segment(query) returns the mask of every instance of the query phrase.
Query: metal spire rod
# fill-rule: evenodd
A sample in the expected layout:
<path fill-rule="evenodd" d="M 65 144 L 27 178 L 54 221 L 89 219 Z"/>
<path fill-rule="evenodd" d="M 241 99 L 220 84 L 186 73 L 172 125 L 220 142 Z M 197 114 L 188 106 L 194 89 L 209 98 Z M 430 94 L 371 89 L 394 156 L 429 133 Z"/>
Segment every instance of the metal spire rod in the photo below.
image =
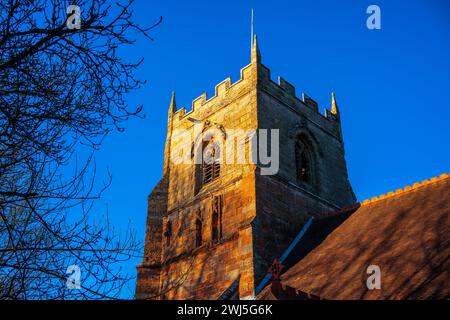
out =
<path fill-rule="evenodd" d="M 253 46 L 254 30 L 254 11 L 252 7 L 251 12 L 251 49 Z"/>

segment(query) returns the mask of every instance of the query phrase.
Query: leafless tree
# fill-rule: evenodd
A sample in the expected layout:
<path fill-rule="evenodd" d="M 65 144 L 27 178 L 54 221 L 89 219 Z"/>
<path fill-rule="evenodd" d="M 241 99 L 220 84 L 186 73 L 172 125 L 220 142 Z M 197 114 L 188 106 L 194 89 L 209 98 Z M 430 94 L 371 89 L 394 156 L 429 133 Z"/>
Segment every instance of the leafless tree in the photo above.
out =
<path fill-rule="evenodd" d="M 93 202 L 98 199 L 111 182 L 110 174 L 102 184 L 98 182 L 93 154 L 107 134 L 114 130 L 123 131 L 122 122 L 133 116 L 142 117 L 142 106 L 131 110 L 125 99 L 125 94 L 140 87 L 144 83 L 135 77 L 135 71 L 143 61 L 128 62 L 118 53 L 124 46 L 133 44 L 138 35 L 151 39 L 149 32 L 161 22 L 161 17 L 144 29 L 133 21 L 133 0 L 122 2 L 99 0 L 69 2 L 60 0 L 1 0 L 0 5 L 0 299 L 34 299 L 117 298 L 130 276 L 120 270 L 120 262 L 141 254 L 141 248 L 132 231 L 120 232 L 111 227 L 107 217 L 97 218 L 92 211 Z M 81 289 L 68 290 L 66 269 L 71 265 L 78 265 L 81 271 Z M 81 10 L 81 24 L 78 28 L 74 9 L 68 10 L 69 5 L 77 5 Z M 78 155 L 80 148 L 84 148 L 83 156 Z"/>

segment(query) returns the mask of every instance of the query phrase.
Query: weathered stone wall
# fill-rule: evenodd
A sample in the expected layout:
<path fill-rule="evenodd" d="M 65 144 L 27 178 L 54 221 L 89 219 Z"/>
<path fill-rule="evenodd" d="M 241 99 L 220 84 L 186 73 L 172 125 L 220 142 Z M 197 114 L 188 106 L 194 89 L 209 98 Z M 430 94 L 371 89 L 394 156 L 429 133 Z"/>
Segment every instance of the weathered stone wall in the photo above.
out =
<path fill-rule="evenodd" d="M 254 267 L 256 278 L 254 282 L 258 283 L 267 271 L 275 258 L 279 258 L 301 229 L 308 217 L 339 208 L 354 203 L 355 199 L 351 186 L 348 180 L 343 143 L 341 139 L 338 120 L 330 116 L 326 117 L 318 112 L 317 104 L 306 95 L 303 101 L 295 97 L 295 88 L 280 77 L 278 84 L 271 80 L 269 70 L 260 65 L 260 75 L 258 83 L 258 127 L 264 129 L 279 129 L 279 153 L 280 169 L 277 175 L 271 176 L 260 175 L 257 169 L 256 182 L 257 215 L 252 224 L 254 236 Z M 297 180 L 297 171 L 295 155 L 295 142 L 298 135 L 307 136 L 312 153 L 314 165 L 313 169 L 314 185 L 305 185 Z"/>
<path fill-rule="evenodd" d="M 137 274 L 136 299 L 159 298 L 160 288 L 160 270 L 162 254 L 162 242 L 163 218 L 167 212 L 167 199 L 168 195 L 167 188 L 167 179 L 163 178 L 157 184 L 148 197 L 148 206 L 146 228 L 146 238 L 144 244 L 144 258 L 142 262 L 137 268 Z"/>
<path fill-rule="evenodd" d="M 348 181 L 340 124 L 338 114 L 327 111 L 324 117 L 318 111 L 317 103 L 305 94 L 302 100 L 295 97 L 295 88 L 281 77 L 278 84 L 270 80 L 270 71 L 261 64 L 259 52 L 255 42 L 251 57 L 251 64 L 241 70 L 241 78 L 232 85 L 229 78 L 217 85 L 215 95 L 208 100 L 205 93 L 194 101 L 190 113 L 183 108 L 175 112 L 174 97 L 169 112 L 168 137 L 165 150 L 164 183 L 157 186 L 150 196 L 144 259 L 138 270 L 136 298 L 146 298 L 157 291 L 157 298 L 170 299 L 215 299 L 239 277 L 239 298 L 253 297 L 255 288 L 274 259 L 279 257 L 302 227 L 308 216 L 335 209 L 354 202 L 354 196 Z M 198 166 L 192 163 L 177 164 L 170 161 L 170 156 L 194 160 L 199 126 L 205 131 L 212 130 L 215 137 L 226 138 L 222 145 L 221 152 L 225 158 L 233 151 L 236 160 L 238 152 L 244 150 L 246 156 L 245 163 L 227 163 L 222 161 L 219 178 L 205 185 L 199 185 Z M 231 133 L 234 128 L 243 131 L 261 129 L 280 129 L 280 171 L 274 176 L 262 176 L 259 166 L 249 162 L 249 140 L 244 134 L 235 145 L 228 144 L 236 138 Z M 310 143 L 314 162 L 314 184 L 306 185 L 297 181 L 294 146 L 297 134 L 305 135 Z M 212 240 L 212 199 L 220 195 L 222 199 L 222 239 L 217 242 Z M 196 230 L 197 220 L 201 221 L 202 231 L 202 241 L 200 246 L 196 246 Z M 180 139 L 180 129 L 193 141 L 186 146 L 186 136 Z"/>
<path fill-rule="evenodd" d="M 241 71 L 241 79 L 231 86 L 229 78 L 216 87 L 216 95 L 207 101 L 205 95 L 193 101 L 192 111 L 186 114 L 184 108 L 177 111 L 174 115 L 173 128 L 174 132 L 187 131 L 190 135 L 192 142 L 197 142 L 198 137 L 193 120 L 201 122 L 200 127 L 206 127 L 207 120 L 211 125 L 206 131 L 221 136 L 219 126 L 223 126 L 226 134 L 234 129 L 249 130 L 257 128 L 256 109 L 256 87 L 253 85 L 255 81 L 252 72 L 253 68 L 250 64 Z M 168 212 L 183 206 L 196 197 L 195 178 L 195 166 L 191 164 L 176 164 L 171 163 L 170 167 Z M 239 176 L 245 175 L 252 171 L 252 166 L 239 164 L 224 164 L 221 169 L 220 184 L 225 184 Z M 183 157 L 185 153 L 192 151 L 190 145 L 186 148 L 186 140 L 175 134 L 172 138 L 171 152 Z M 212 191 L 217 191 L 217 185 L 211 184 L 200 190 L 199 195 Z M 234 145 L 234 153 L 238 153 Z M 225 154 L 232 150 L 224 150 Z M 229 146 L 224 142 L 225 147 Z M 192 161 L 194 159 L 188 156 Z"/>
<path fill-rule="evenodd" d="M 279 259 L 306 222 L 309 216 L 313 216 L 320 213 L 335 210 L 335 207 L 326 204 L 321 199 L 305 193 L 303 190 L 290 184 L 289 182 L 278 177 L 264 176 L 256 174 L 256 190 L 257 214 L 252 223 L 254 246 L 254 262 L 255 282 L 256 286 L 261 280 L 275 259 Z"/>
<path fill-rule="evenodd" d="M 161 299 L 195 299 L 216 298 L 240 276 L 240 293 L 247 296 L 253 293 L 253 248 L 250 222 L 256 213 L 255 201 L 254 170 L 255 166 L 247 162 L 243 164 L 222 163 L 220 178 L 205 185 L 200 188 L 196 186 L 196 166 L 192 164 L 176 164 L 169 161 L 168 176 L 167 210 L 162 220 L 161 242 L 155 242 L 161 249 L 160 286 Z M 169 123 L 172 133 L 170 153 L 175 153 L 181 158 L 192 150 L 185 147 L 186 141 L 176 134 L 181 130 L 190 134 L 194 143 L 196 137 L 194 121 L 206 127 L 207 121 L 214 132 L 220 137 L 219 125 L 224 127 L 227 141 L 223 141 L 224 153 L 228 154 L 232 147 L 236 157 L 240 148 L 245 148 L 247 160 L 249 156 L 249 145 L 242 136 L 233 147 L 226 142 L 236 138 L 231 133 L 232 129 L 248 130 L 257 129 L 256 106 L 256 68 L 252 64 L 241 70 L 241 79 L 232 85 L 229 78 L 216 87 L 216 95 L 208 100 L 204 95 L 193 101 L 192 111 L 187 114 L 183 108 L 173 114 L 173 121 Z M 212 197 L 222 195 L 222 238 L 219 243 L 212 241 L 211 216 Z M 197 248 L 195 239 L 196 221 L 199 217 L 202 222 L 202 245 Z M 171 232 L 170 240 L 167 239 L 167 228 L 169 220 Z M 156 277 L 151 274 L 148 281 L 156 281 Z M 138 281 L 138 288 L 142 288 L 142 276 Z M 146 250 L 146 254 L 152 255 L 154 251 Z M 154 214 L 149 209 L 149 216 Z"/>
<path fill-rule="evenodd" d="M 295 154 L 295 142 L 297 135 L 305 135 L 309 141 L 313 153 L 315 186 L 311 189 L 306 186 L 302 187 L 329 202 L 339 207 L 353 203 L 355 199 L 351 186 L 348 180 L 347 170 L 344 155 L 344 146 L 337 130 L 336 120 L 331 117 L 326 117 L 291 94 L 269 79 L 268 71 L 266 71 L 258 86 L 258 128 L 274 128 L 279 129 L 280 141 L 280 168 L 278 176 L 297 186 L 301 186 L 297 180 Z M 286 82 L 283 79 L 280 83 Z"/>

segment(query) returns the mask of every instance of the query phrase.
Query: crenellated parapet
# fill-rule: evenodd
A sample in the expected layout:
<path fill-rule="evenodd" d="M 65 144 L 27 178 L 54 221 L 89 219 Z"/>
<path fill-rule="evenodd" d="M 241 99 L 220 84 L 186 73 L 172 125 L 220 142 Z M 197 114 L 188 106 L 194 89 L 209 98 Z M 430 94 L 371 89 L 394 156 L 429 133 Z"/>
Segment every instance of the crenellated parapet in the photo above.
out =
<path fill-rule="evenodd" d="M 271 79 L 271 74 L 270 69 L 260 64 L 258 72 L 258 79 L 262 86 L 270 87 L 271 91 L 279 91 L 281 96 L 288 101 L 293 101 L 292 105 L 298 108 L 306 108 L 329 120 L 337 120 L 330 109 L 326 108 L 325 107 L 323 115 L 319 111 L 319 106 L 316 100 L 315 100 L 305 93 L 301 93 L 301 98 L 297 97 L 295 86 L 280 76 L 278 77 L 278 81 L 276 82 Z M 215 86 L 214 95 L 209 98 L 206 92 L 203 93 L 192 101 L 190 110 L 188 111 L 184 106 L 175 112 L 175 119 L 180 121 L 195 113 L 196 110 L 214 105 L 218 103 L 232 91 L 238 91 L 242 85 L 243 86 L 248 85 L 248 81 L 253 80 L 252 71 L 254 71 L 251 63 L 240 70 L 240 78 L 233 83 L 231 77 L 228 77 Z"/>
<path fill-rule="evenodd" d="M 263 77 L 261 81 L 264 87 L 270 91 L 270 93 L 275 94 L 281 99 L 294 108 L 300 110 L 298 111 L 306 110 L 310 113 L 317 114 L 317 115 L 330 121 L 338 120 L 334 115 L 333 117 L 331 110 L 327 108 L 324 108 L 324 114 L 320 113 L 319 109 L 319 105 L 317 101 L 312 98 L 307 94 L 302 91 L 300 99 L 297 95 L 297 91 L 294 85 L 293 85 L 282 77 L 278 75 L 278 81 L 276 82 L 271 79 L 270 73 L 270 69 L 264 66 L 263 65 L 264 71 L 262 74 Z"/>
<path fill-rule="evenodd" d="M 199 108 L 206 108 L 215 104 L 223 101 L 219 101 L 229 94 L 230 91 L 234 91 L 239 90 L 241 86 L 248 85 L 248 81 L 252 79 L 252 72 L 253 70 L 251 63 L 240 70 L 240 78 L 233 83 L 231 77 L 228 77 L 224 80 L 219 83 L 215 86 L 214 94 L 212 97 L 208 97 L 206 91 L 201 95 L 192 101 L 191 108 L 188 112 L 184 106 L 175 112 L 175 119 L 180 121 L 195 113 Z"/>
<path fill-rule="evenodd" d="M 193 100 L 189 109 L 183 107 L 174 112 L 173 120 L 177 123 L 189 118 L 201 120 L 213 113 L 217 110 L 243 95 L 253 90 L 258 90 L 263 91 L 276 98 L 293 111 L 305 116 L 340 139 L 342 139 L 342 135 L 340 127 L 340 118 L 336 103 L 333 94 L 329 108 L 324 108 L 323 115 L 319 110 L 319 105 L 317 101 L 304 92 L 298 98 L 295 86 L 282 77 L 278 77 L 277 81 L 272 80 L 271 75 L 271 70 L 262 64 L 260 51 L 255 37 L 252 49 L 250 64 L 244 67 L 240 70 L 240 77 L 234 82 L 228 77 L 216 85 L 214 91 L 214 96 L 208 97 L 206 91 Z"/>

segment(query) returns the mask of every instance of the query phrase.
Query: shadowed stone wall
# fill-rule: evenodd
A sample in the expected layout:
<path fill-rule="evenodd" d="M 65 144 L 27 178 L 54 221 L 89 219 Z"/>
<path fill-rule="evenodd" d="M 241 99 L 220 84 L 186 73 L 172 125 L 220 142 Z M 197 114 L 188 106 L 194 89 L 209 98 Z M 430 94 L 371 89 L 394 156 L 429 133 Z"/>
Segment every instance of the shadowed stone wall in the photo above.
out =
<path fill-rule="evenodd" d="M 205 93 L 194 101 L 190 113 L 183 108 L 176 110 L 174 95 L 170 106 L 163 178 L 150 195 L 146 233 L 144 258 L 138 269 L 136 299 L 215 299 L 239 277 L 239 298 L 254 297 L 254 290 L 274 259 L 279 257 L 302 227 L 308 216 L 335 209 L 353 203 L 355 199 L 347 175 L 339 114 L 334 99 L 331 113 L 327 109 L 324 116 L 317 111 L 317 103 L 306 95 L 300 100 L 295 95 L 295 88 L 281 77 L 277 84 L 270 79 L 270 71 L 262 64 L 256 40 L 253 47 L 250 64 L 241 70 L 241 78 L 233 84 L 227 79 L 216 86 L 215 95 L 208 100 Z M 198 125 L 205 130 L 215 130 L 214 136 L 229 141 L 236 138 L 230 134 L 233 130 L 280 129 L 280 169 L 276 175 L 268 176 L 261 175 L 259 164 L 247 163 L 221 163 L 219 178 L 203 186 L 198 176 L 199 166 L 191 163 L 177 164 L 170 160 L 173 156 L 195 158 Z M 295 141 L 299 135 L 306 141 L 311 152 L 313 182 L 307 184 L 298 180 L 295 153 Z M 219 240 L 213 240 L 212 223 L 213 202 L 217 196 L 221 199 L 221 235 Z M 248 137 L 240 136 L 241 143 L 230 147 L 227 143 L 221 151 L 223 156 L 232 152 L 236 155 L 239 147 L 245 149 L 246 160 L 250 157 Z M 189 135 L 193 142 L 191 147 L 186 148 L 186 141 L 177 134 L 181 130 Z M 201 231 L 201 245 L 197 241 L 199 224 Z"/>

